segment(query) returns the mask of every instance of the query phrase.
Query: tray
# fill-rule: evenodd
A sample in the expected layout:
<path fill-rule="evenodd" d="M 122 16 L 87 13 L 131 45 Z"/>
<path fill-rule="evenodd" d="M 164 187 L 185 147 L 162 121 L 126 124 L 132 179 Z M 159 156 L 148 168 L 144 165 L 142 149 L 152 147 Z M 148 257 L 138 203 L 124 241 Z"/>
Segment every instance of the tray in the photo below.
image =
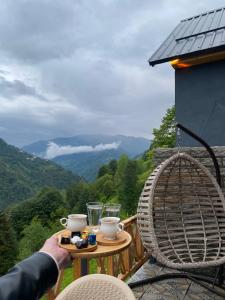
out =
<path fill-rule="evenodd" d="M 58 239 L 58 244 L 60 247 L 65 249 L 71 253 L 76 253 L 89 252 L 93 251 L 97 249 L 97 243 L 94 245 L 88 245 L 88 247 L 86 248 L 78 249 L 75 245 L 71 244 L 61 244 L 61 237 L 64 236 L 70 236 L 71 234 L 71 232 L 70 231 L 65 229 L 65 230 L 60 232 L 60 233 L 56 235 Z"/>
<path fill-rule="evenodd" d="M 124 231 L 120 231 L 122 232 L 117 233 L 117 238 L 114 240 L 108 240 L 104 239 L 103 234 L 99 232 L 100 233 L 97 233 L 96 239 L 98 244 L 101 245 L 108 246 L 112 245 L 113 246 L 122 244 L 126 241 L 127 237 Z"/>

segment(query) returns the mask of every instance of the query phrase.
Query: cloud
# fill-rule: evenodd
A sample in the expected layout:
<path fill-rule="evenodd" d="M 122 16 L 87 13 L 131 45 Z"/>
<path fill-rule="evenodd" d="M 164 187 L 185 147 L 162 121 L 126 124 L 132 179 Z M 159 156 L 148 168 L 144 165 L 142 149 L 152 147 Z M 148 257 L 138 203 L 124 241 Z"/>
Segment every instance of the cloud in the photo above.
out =
<path fill-rule="evenodd" d="M 77 26 L 77 21 L 74 17 L 79 6 L 73 1 L 66 0 L 64 1 L 56 0 L 52 1 L 38 0 L 40 1 L 32 0 L 28 2 L 25 0 L 18 0 L 15 6 L 14 0 L 8 0 L 7 3 L 1 3 L 0 11 L 1 15 L 0 26 L 0 35 L 2 46 L 2 51 L 9 57 L 27 63 L 37 63 L 45 61 L 49 59 L 59 59 L 63 56 L 69 56 L 73 50 L 76 44 L 75 34 Z"/>
<path fill-rule="evenodd" d="M 21 96 L 32 96 L 36 97 L 41 98 L 44 100 L 46 100 L 44 96 L 39 94 L 34 87 L 28 85 L 22 81 L 17 79 L 15 80 L 9 80 L 5 78 L 6 77 L 0 75 L 0 95 L 5 97 L 6 98 L 10 98 L 10 99 Z M 4 74 L 3 71 L 2 74 Z"/>
<path fill-rule="evenodd" d="M 53 142 L 49 142 L 46 152 L 45 158 L 50 159 L 54 158 L 58 156 L 64 155 L 81 153 L 96 152 L 100 152 L 100 151 L 116 149 L 119 147 L 120 143 L 121 142 L 115 142 L 108 144 L 99 144 L 95 146 L 72 146 L 68 145 L 64 146 L 57 145 L 57 144 Z"/>
<path fill-rule="evenodd" d="M 78 1 L 70 0 L 28 0 L 8 0 L 1 2 L 0 11 L 0 38 L 1 42 L 0 53 L 0 117 L 1 137 L 13 144 L 20 146 L 34 142 L 41 139 L 51 139 L 62 136 L 73 136 L 79 134 L 123 134 L 151 138 L 152 129 L 159 126 L 162 118 L 167 108 L 174 104 L 174 70 L 166 63 L 153 68 L 149 66 L 147 60 L 173 29 L 181 19 L 224 5 L 224 0 L 201 0 L 197 2 L 193 0 L 182 0 L 174 4 L 174 0 L 143 1 L 135 0 L 97 0 L 93 1 L 83 0 Z"/>

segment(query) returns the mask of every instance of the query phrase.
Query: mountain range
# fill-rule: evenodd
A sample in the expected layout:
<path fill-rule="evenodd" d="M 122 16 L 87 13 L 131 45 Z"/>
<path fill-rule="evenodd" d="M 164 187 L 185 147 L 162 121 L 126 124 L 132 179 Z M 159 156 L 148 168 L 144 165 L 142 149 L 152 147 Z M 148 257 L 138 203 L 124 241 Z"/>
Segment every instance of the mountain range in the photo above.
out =
<path fill-rule="evenodd" d="M 3 209 L 12 204 L 28 198 L 34 195 L 40 188 L 47 186 L 55 187 L 61 189 L 65 188 L 74 182 L 80 181 L 82 179 L 71 172 L 64 169 L 52 161 L 48 161 L 29 154 L 20 149 L 6 143 L 4 140 L 0 139 L 0 209 Z"/>
<path fill-rule="evenodd" d="M 23 147 L 23 150 L 39 157 L 52 160 L 63 167 L 84 178 L 88 181 L 92 181 L 96 178 L 99 168 L 113 159 L 118 159 L 123 154 L 125 154 L 132 158 L 136 157 L 148 149 L 150 145 L 150 140 L 144 138 L 119 135 L 110 136 L 106 135 L 77 135 L 77 136 L 65 138 L 55 138 L 55 139 L 39 141 Z"/>

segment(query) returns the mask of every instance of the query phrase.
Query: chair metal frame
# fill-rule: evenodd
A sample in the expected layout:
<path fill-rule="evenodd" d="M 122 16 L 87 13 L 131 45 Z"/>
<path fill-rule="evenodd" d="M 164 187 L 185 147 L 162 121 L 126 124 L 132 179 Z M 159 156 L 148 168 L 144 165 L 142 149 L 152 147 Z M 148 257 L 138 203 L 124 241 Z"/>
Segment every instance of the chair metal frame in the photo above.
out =
<path fill-rule="evenodd" d="M 216 181 L 206 168 L 194 159 L 187 155 L 179 153 L 160 165 L 149 178 L 142 193 L 141 197 L 152 197 L 156 196 L 155 203 L 159 198 L 159 204 L 153 207 L 152 201 L 149 201 L 150 209 L 148 224 L 143 223 L 143 207 L 138 207 L 138 220 L 140 232 L 143 238 L 143 242 L 147 245 L 148 250 L 153 249 L 153 254 L 160 262 L 169 267 L 182 270 L 186 269 L 203 268 L 210 266 L 218 266 L 216 274 L 214 278 L 208 277 L 190 272 L 172 273 L 158 276 L 141 281 L 128 284 L 132 287 L 147 283 L 152 283 L 160 280 L 172 278 L 187 278 L 197 282 L 207 288 L 213 291 L 219 295 L 225 297 L 225 294 L 214 290 L 215 285 L 225 290 L 223 272 L 223 266 L 225 262 L 225 256 L 220 251 L 224 245 L 224 240 L 222 241 L 219 230 L 220 230 L 218 223 L 218 234 L 215 235 L 215 239 L 219 244 L 217 254 L 213 259 L 209 258 L 215 245 L 207 248 L 207 232 L 204 232 L 205 229 L 203 220 L 201 229 L 204 233 L 204 249 L 199 250 L 194 244 L 190 250 L 189 245 L 186 239 L 185 246 L 189 249 L 181 249 L 181 254 L 184 250 L 185 259 L 180 258 L 176 251 L 172 251 L 170 258 L 168 255 L 169 248 L 173 248 L 173 243 L 167 229 L 166 218 L 172 217 L 172 212 L 168 210 L 165 203 L 165 199 L 160 201 L 160 188 L 158 192 L 159 197 L 154 195 L 155 187 L 160 176 L 167 167 L 172 169 L 171 164 L 176 164 L 179 159 L 183 159 L 188 162 L 185 166 L 190 174 L 191 163 L 197 166 L 195 171 L 196 179 L 198 174 L 206 177 L 210 180 L 203 179 L 206 188 L 213 189 L 212 196 L 210 193 L 209 197 L 215 197 L 211 200 L 213 209 L 211 213 L 215 215 L 215 220 L 217 220 L 216 212 L 213 205 L 214 199 L 220 199 L 216 201 L 216 206 L 220 204 L 219 213 L 225 216 L 225 203 L 224 196 L 221 189 L 221 178 L 219 166 L 214 152 L 206 142 L 181 124 L 177 124 L 177 127 L 199 141 L 208 151 L 214 163 L 216 174 Z M 159 247 L 158 243 L 165 232 L 167 235 L 163 241 L 168 240 L 165 247 Z M 200 202 L 199 202 L 198 214 L 203 218 Z M 160 211 L 162 214 L 164 210 L 164 220 L 160 219 Z M 195 203 L 191 203 L 189 207 L 196 207 L 196 198 Z M 183 224 L 184 237 L 186 236 L 185 229 L 186 224 Z M 140 199 L 139 204 L 142 205 L 146 203 Z M 211 283 L 213 288 L 207 285 L 203 282 Z M 146 236 L 146 229 L 150 231 L 149 236 Z M 176 187 L 172 193 L 177 193 L 175 192 L 180 189 Z M 189 175 L 192 182 L 192 175 Z M 195 187 L 198 183 L 194 182 Z M 167 201 L 173 201 L 172 198 Z M 197 195 L 198 202 L 200 200 Z M 158 222 L 158 230 L 157 227 L 157 220 Z M 197 235 L 192 235 L 196 237 Z"/>

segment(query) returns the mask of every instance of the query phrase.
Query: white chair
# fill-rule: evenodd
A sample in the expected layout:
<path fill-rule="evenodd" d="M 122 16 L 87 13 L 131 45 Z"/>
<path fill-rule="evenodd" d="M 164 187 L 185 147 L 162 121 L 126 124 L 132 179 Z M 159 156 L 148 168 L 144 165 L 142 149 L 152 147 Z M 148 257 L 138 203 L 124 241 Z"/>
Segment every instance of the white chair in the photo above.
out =
<path fill-rule="evenodd" d="M 76 280 L 66 287 L 58 296 L 55 300 L 116 300 L 134 300 L 136 299 L 132 291 L 128 286 L 128 285 L 121 280 L 112 276 L 107 275 L 103 274 L 94 274 L 92 275 L 87 275 L 80 278 Z"/>

